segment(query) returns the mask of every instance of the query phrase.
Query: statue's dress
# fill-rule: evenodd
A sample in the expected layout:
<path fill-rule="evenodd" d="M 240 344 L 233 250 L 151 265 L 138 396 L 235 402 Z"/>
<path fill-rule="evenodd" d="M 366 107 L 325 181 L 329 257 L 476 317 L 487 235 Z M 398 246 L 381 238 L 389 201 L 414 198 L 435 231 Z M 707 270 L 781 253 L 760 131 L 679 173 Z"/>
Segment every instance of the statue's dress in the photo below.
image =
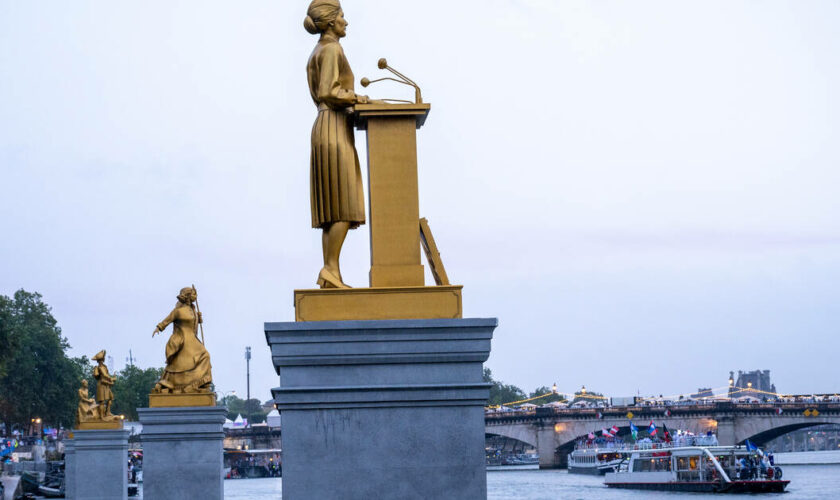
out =
<path fill-rule="evenodd" d="M 196 316 L 191 306 L 179 304 L 157 327 L 162 332 L 169 324 L 173 322 L 173 332 L 166 344 L 166 366 L 159 382 L 160 386 L 176 392 L 196 392 L 208 388 L 212 381 L 210 358 L 204 346 L 196 336 L 197 328 Z"/>
<path fill-rule="evenodd" d="M 93 368 L 93 377 L 97 380 L 96 395 L 96 401 L 101 402 L 113 400 L 113 394 L 111 390 L 111 378 L 106 365 L 102 364 Z"/>
<path fill-rule="evenodd" d="M 310 178 L 312 227 L 322 228 L 334 222 L 348 221 L 353 229 L 365 222 L 364 197 L 360 165 L 354 142 L 352 106 L 358 101 L 354 89 L 354 76 L 341 46 L 335 38 L 324 35 L 313 50 L 307 65 L 307 76 L 311 96 L 318 108 L 318 115 L 312 129 L 311 142 Z"/>

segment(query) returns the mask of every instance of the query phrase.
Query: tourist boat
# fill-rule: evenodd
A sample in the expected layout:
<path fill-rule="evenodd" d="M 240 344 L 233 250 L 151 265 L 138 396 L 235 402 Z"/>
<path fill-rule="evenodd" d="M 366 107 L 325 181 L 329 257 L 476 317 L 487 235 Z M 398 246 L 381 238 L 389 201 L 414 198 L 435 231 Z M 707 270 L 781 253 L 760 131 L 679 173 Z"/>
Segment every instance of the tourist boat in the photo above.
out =
<path fill-rule="evenodd" d="M 568 456 L 568 469 L 569 473 L 600 475 L 617 470 L 624 457 L 619 451 L 621 447 L 610 446 L 614 443 L 609 443 L 609 445 L 603 444 L 579 444 Z"/>
<path fill-rule="evenodd" d="M 632 489 L 661 490 L 695 492 L 742 493 L 783 492 L 789 481 L 782 479 L 782 469 L 778 467 L 740 467 L 743 458 L 747 462 L 758 453 L 741 446 L 671 445 L 667 443 L 649 443 L 616 451 L 623 456 L 616 472 L 608 472 L 605 477 L 605 485 L 609 487 Z"/>

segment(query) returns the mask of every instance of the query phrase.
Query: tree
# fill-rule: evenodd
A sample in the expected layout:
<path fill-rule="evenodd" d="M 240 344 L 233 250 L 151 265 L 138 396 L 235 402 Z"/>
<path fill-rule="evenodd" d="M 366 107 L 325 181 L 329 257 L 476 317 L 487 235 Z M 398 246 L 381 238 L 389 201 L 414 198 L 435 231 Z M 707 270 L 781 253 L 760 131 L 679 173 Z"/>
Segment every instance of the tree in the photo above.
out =
<path fill-rule="evenodd" d="M 239 414 L 249 419 L 249 424 L 260 423 L 266 420 L 266 414 L 259 399 L 253 398 L 246 400 L 241 399 L 234 395 L 229 395 L 221 399 L 218 404 L 227 408 L 227 418 L 231 420 L 235 420 Z"/>
<path fill-rule="evenodd" d="M 6 296 L 0 296 L 0 379 L 7 373 L 8 364 L 14 353 L 18 348 L 18 344 L 13 327 L 13 317 L 12 313 L 13 305 L 12 301 Z"/>
<path fill-rule="evenodd" d="M 149 407 L 149 394 L 162 374 L 163 368 L 151 368 L 141 369 L 134 365 L 129 365 L 115 374 L 115 382 L 113 387 L 114 401 L 112 407 L 112 414 L 121 414 L 130 420 L 138 420 L 137 408 Z"/>
<path fill-rule="evenodd" d="M 17 290 L 13 299 L 0 295 L 0 317 L 2 336 L 12 339 L 16 347 L 3 355 L 4 373 L 0 374 L 0 415 L 8 431 L 15 425 L 28 426 L 33 418 L 41 418 L 44 423 L 69 427 L 74 423 L 77 401 L 77 391 L 87 363 L 86 358 L 69 358 L 65 353 L 70 346 L 57 324 L 48 305 L 42 302 L 40 294 Z"/>
<path fill-rule="evenodd" d="M 488 404 L 493 405 L 499 405 L 519 400 L 526 399 L 526 395 L 520 388 L 513 385 L 508 385 L 493 379 L 491 370 L 485 366 L 483 373 L 483 381 L 493 384 L 490 389 L 490 396 Z"/>

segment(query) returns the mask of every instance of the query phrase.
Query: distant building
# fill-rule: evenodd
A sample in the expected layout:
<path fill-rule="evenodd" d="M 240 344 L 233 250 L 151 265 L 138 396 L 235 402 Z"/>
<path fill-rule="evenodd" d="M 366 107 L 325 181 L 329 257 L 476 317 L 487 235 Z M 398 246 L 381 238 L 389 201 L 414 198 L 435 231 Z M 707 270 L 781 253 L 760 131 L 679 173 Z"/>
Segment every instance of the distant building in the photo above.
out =
<path fill-rule="evenodd" d="M 738 370 L 737 380 L 734 377 L 734 372 L 730 371 L 729 386 L 729 396 L 735 398 L 746 396 L 750 396 L 762 399 L 770 399 L 775 398 L 776 388 L 771 382 L 770 377 L 770 370 L 757 370 L 746 372 Z"/>
<path fill-rule="evenodd" d="M 698 388 L 697 393 L 691 394 L 690 397 L 692 399 L 707 399 L 715 398 L 711 388 Z"/>

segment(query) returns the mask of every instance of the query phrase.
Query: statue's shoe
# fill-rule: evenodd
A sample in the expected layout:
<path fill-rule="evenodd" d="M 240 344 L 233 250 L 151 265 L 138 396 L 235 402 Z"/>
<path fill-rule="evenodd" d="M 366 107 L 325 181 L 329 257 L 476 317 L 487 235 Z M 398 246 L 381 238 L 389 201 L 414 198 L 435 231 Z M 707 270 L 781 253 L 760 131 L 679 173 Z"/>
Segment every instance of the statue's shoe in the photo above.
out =
<path fill-rule="evenodd" d="M 351 288 L 345 284 L 334 274 L 325 267 L 320 270 L 317 282 L 316 282 L 321 289 L 327 288 Z"/>

